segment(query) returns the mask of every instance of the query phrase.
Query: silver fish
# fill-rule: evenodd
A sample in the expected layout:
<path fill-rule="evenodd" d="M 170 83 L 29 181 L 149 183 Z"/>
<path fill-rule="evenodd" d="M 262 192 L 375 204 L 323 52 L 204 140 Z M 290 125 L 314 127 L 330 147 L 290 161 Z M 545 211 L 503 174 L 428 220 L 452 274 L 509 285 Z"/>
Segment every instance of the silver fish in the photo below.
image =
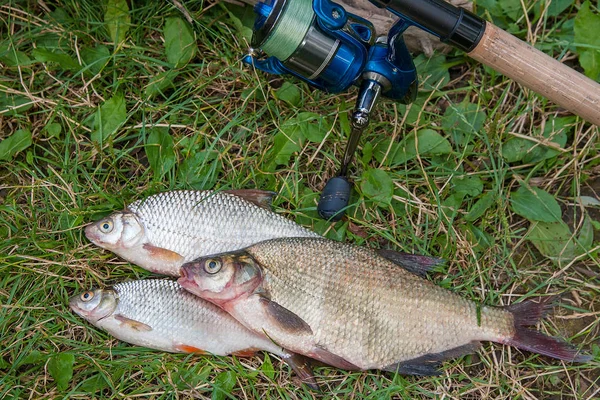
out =
<path fill-rule="evenodd" d="M 373 250 L 320 238 L 282 238 L 262 242 L 240 251 L 204 257 L 184 265 L 179 283 L 187 290 L 218 305 L 255 333 L 263 333 L 284 348 L 341 368 L 356 370 L 379 369 L 406 374 L 427 375 L 437 374 L 436 364 L 446 359 L 475 351 L 481 341 L 494 341 L 564 360 L 583 362 L 590 359 L 564 342 L 527 328 L 537 323 L 549 306 L 548 302 L 524 302 L 505 308 L 499 308 L 479 305 L 437 286 L 415 273 L 402 268 L 405 255 L 389 252 L 385 256 Z"/>
<path fill-rule="evenodd" d="M 304 358 L 284 350 L 262 335 L 255 334 L 244 327 L 228 314 L 209 302 L 203 300 L 187 292 L 175 281 L 164 279 L 150 279 L 118 283 L 111 288 L 86 291 L 69 299 L 69 304 L 73 311 L 97 327 L 106 331 L 118 339 L 132 344 L 169 352 L 197 353 L 202 354 L 250 356 L 259 351 L 267 351 L 280 357 L 292 367 L 303 381 L 312 387 L 317 386 L 312 373 Z"/>
<path fill-rule="evenodd" d="M 145 269 L 165 275 L 178 276 L 180 266 L 184 263 L 202 256 L 240 249 L 264 240 L 280 237 L 319 237 L 319 235 L 270 210 L 270 202 L 274 193 L 257 190 L 236 190 L 232 191 L 175 191 L 160 193 L 132 203 L 125 211 L 117 212 L 86 227 L 85 234 L 89 240 L 100 247 L 110 250 L 125 259 Z"/>

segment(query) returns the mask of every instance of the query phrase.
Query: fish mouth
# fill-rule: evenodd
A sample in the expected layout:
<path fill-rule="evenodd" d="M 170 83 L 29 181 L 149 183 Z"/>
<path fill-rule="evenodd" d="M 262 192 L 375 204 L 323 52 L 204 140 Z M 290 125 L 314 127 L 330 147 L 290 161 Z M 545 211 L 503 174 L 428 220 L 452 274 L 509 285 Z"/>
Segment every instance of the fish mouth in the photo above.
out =
<path fill-rule="evenodd" d="M 76 313 L 78 315 L 84 318 L 83 311 L 77 304 L 77 301 L 79 296 L 72 296 L 69 300 L 68 304 L 72 311 Z"/>
<path fill-rule="evenodd" d="M 186 269 L 182 268 L 180 270 L 180 276 L 177 281 L 179 285 L 188 290 L 191 289 L 199 289 L 199 288 L 193 277 L 191 277 Z"/>
<path fill-rule="evenodd" d="M 95 231 L 95 224 L 91 224 L 84 228 L 84 233 L 88 240 L 92 241 L 91 242 L 96 244 L 101 242 L 98 237 Z"/>

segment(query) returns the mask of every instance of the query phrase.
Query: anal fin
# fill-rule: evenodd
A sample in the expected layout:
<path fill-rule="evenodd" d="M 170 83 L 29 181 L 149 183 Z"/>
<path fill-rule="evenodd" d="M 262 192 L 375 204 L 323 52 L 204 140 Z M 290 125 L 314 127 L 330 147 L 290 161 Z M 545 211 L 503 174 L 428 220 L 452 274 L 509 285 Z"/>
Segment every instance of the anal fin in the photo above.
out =
<path fill-rule="evenodd" d="M 251 357 L 255 355 L 261 349 L 259 349 L 253 347 L 245 349 L 236 351 L 230 354 L 233 356 L 242 357 Z"/>
<path fill-rule="evenodd" d="M 291 353 L 287 356 L 282 358 L 292 369 L 303 383 L 313 390 L 319 391 L 320 388 L 312 370 L 312 363 L 310 359 L 304 356 L 295 353 Z"/>
<path fill-rule="evenodd" d="M 281 329 L 289 333 L 301 335 L 305 334 L 312 335 L 313 332 L 310 326 L 300 317 L 291 311 L 277 303 L 261 295 L 260 300 L 261 304 L 264 306 L 266 314 L 271 317 L 271 321 Z"/>
<path fill-rule="evenodd" d="M 449 359 L 458 357 L 476 352 L 479 347 L 479 342 L 475 341 L 467 344 L 441 352 L 428 354 L 409 360 L 399 362 L 383 368 L 381 370 L 397 373 L 403 375 L 434 376 L 440 375 L 441 373 L 438 368 L 443 361 Z"/>
<path fill-rule="evenodd" d="M 131 319 L 120 314 L 118 314 L 113 317 L 120 322 L 122 326 L 126 326 L 137 331 L 152 331 L 153 329 L 152 327 L 144 323 Z"/>
<path fill-rule="evenodd" d="M 224 192 L 234 195 L 252 203 L 258 206 L 267 210 L 272 211 L 272 200 L 276 194 L 275 192 L 267 191 L 256 189 L 236 189 L 234 190 L 225 190 Z"/>
<path fill-rule="evenodd" d="M 183 263 L 184 259 L 181 255 L 173 251 L 163 248 L 157 247 L 149 243 L 144 243 L 143 248 L 149 252 L 153 258 L 166 262 L 170 262 L 171 263 L 175 262 L 179 262 Z"/>

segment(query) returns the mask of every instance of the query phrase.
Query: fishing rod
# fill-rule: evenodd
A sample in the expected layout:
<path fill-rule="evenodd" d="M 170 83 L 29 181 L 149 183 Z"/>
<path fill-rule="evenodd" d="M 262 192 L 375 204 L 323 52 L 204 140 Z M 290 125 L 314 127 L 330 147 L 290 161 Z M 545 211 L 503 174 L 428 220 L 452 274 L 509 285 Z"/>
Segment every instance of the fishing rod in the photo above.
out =
<path fill-rule="evenodd" d="M 369 0 L 377 7 L 387 9 L 399 17 L 388 33 L 387 37 L 376 37 L 375 30 L 370 22 L 348 12 L 341 6 L 328 0 L 263 0 L 255 5 L 256 16 L 250 50 L 244 61 L 267 73 L 292 75 L 332 94 L 344 91 L 354 84 L 359 86 L 357 101 L 351 115 L 351 133 L 338 174 L 327 183 L 320 197 L 318 213 L 323 218 L 335 221 L 341 219 L 349 202 L 351 187 L 348 177 L 348 169 L 362 133 L 369 124 L 370 115 L 380 96 L 407 104 L 416 98 L 418 84 L 416 69 L 401 35 L 410 26 L 416 26 L 438 37 L 442 41 L 466 52 L 469 56 L 542 95 L 573 113 L 600 127 L 600 84 L 588 78 L 474 14 L 441 0 Z"/>

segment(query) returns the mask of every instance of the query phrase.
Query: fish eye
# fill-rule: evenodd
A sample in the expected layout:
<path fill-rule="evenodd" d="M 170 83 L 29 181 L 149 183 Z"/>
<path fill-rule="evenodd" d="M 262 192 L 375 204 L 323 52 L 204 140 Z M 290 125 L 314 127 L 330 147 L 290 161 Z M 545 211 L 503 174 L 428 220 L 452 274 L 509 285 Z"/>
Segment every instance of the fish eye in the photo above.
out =
<path fill-rule="evenodd" d="M 86 291 L 80 295 L 81 300 L 86 302 L 91 300 L 94 296 L 94 295 L 93 291 Z"/>
<path fill-rule="evenodd" d="M 113 225 L 112 221 L 108 220 L 104 220 L 99 226 L 100 231 L 104 233 L 109 233 L 112 231 L 113 227 Z"/>
<path fill-rule="evenodd" d="M 214 274 L 220 271 L 222 263 L 218 260 L 212 259 L 205 262 L 204 268 L 206 272 L 210 274 Z"/>

